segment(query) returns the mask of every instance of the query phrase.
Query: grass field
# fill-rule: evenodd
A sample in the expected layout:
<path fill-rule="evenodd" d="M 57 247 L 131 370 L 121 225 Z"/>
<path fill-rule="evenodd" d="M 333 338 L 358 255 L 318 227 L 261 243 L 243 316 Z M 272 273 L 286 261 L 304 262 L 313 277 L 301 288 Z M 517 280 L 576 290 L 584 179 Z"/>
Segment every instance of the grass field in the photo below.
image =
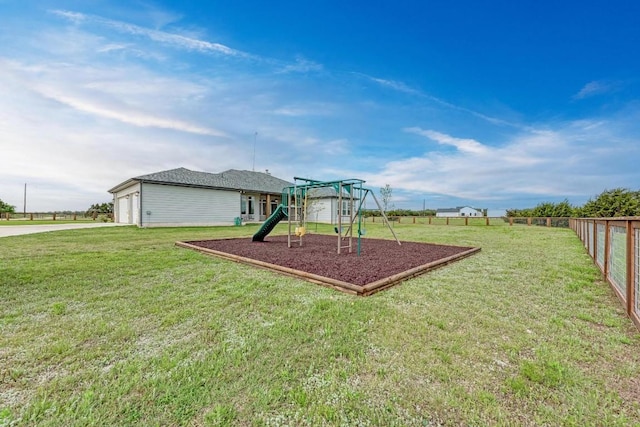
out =
<path fill-rule="evenodd" d="M 258 227 L 146 229 L 123 227 L 64 231 L 0 239 L 0 425 L 240 425 L 244 426 L 353 425 L 375 426 L 510 425 L 624 426 L 640 424 L 640 336 L 571 230 L 541 227 L 431 226 L 395 223 L 394 228 L 400 239 L 481 247 L 481 253 L 364 299 L 354 297 L 302 281 L 175 247 L 175 241 L 252 235 Z M 367 237 L 392 237 L 380 224 L 367 224 Z"/>

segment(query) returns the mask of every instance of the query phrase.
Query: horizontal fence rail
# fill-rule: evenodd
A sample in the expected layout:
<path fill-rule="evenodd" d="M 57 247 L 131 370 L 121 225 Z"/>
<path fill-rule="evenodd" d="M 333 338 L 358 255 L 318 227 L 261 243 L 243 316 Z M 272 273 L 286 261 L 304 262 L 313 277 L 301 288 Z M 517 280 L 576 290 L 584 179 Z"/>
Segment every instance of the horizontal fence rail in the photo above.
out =
<path fill-rule="evenodd" d="M 551 227 L 569 228 L 569 217 L 491 217 L 477 216 L 455 217 L 419 216 L 388 216 L 388 220 L 392 223 L 407 224 L 449 225 L 508 225 L 542 226 Z M 371 216 L 364 218 L 365 222 L 371 222 L 373 223 L 385 221 L 382 217 Z"/>
<path fill-rule="evenodd" d="M 604 277 L 623 304 L 627 313 L 639 330 L 640 327 L 640 217 L 623 218 L 570 219 L 570 228 L 575 231 Z"/>
<path fill-rule="evenodd" d="M 101 213 L 93 212 L 89 213 L 81 212 L 54 212 L 38 213 L 35 212 L 31 213 L 0 213 L 0 220 L 27 220 L 31 221 L 44 220 L 66 220 L 64 221 L 73 220 L 88 220 L 92 219 L 94 220 L 100 217 L 112 219 L 114 214 L 110 213 Z"/>

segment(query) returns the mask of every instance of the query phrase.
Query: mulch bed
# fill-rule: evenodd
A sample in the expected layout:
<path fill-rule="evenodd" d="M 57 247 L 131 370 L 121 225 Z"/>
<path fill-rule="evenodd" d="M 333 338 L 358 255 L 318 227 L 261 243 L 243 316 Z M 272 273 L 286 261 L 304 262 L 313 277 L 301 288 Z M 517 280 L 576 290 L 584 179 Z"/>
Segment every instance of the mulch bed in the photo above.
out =
<path fill-rule="evenodd" d="M 352 241 L 352 252 L 348 253 L 348 248 L 342 248 L 341 255 L 337 253 L 338 235 L 307 234 L 303 238 L 301 247 L 296 241 L 289 249 L 287 236 L 269 236 L 262 242 L 254 242 L 248 238 L 177 242 L 177 245 L 197 250 L 205 253 L 278 271 L 320 284 L 358 295 L 368 295 L 430 270 L 476 253 L 480 248 L 464 247 L 413 242 L 402 242 L 400 246 L 395 240 L 362 238 L 360 244 L 360 256 L 357 252 L 358 239 L 354 237 Z M 345 246 L 349 243 L 345 238 L 341 246 Z"/>

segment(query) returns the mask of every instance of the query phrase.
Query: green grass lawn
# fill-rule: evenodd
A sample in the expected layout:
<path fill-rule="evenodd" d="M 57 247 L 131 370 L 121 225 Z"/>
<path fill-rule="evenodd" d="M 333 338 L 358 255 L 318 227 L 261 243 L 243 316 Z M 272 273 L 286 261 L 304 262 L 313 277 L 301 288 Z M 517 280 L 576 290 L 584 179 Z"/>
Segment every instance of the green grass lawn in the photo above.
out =
<path fill-rule="evenodd" d="M 175 247 L 175 241 L 252 235 L 258 227 L 143 229 L 120 227 L 52 232 L 0 239 L 0 425 L 253 425 L 257 426 L 308 425 L 434 426 L 439 425 L 514 425 L 623 426 L 640 424 L 640 337 L 572 230 L 542 227 L 431 226 L 394 223 L 400 239 L 481 247 L 481 253 L 369 297 L 354 297 L 299 280 Z M 392 237 L 379 223 L 367 225 L 366 237 Z M 319 231 L 330 232 L 331 227 L 319 226 Z"/>

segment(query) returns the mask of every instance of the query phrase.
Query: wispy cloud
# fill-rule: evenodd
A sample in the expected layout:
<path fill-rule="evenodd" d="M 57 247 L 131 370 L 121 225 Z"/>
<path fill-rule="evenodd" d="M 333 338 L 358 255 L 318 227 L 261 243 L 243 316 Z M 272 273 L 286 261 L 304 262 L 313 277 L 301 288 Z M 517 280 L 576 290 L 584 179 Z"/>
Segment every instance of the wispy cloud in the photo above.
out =
<path fill-rule="evenodd" d="M 229 47 L 222 44 L 207 41 L 159 30 L 147 28 L 125 22 L 113 20 L 97 16 L 75 12 L 62 10 L 55 10 L 51 12 L 77 24 L 88 23 L 102 25 L 113 29 L 120 32 L 132 35 L 145 37 L 156 42 L 174 46 L 178 48 L 206 53 L 213 53 L 248 59 L 260 59 L 257 56 L 238 50 Z"/>
<path fill-rule="evenodd" d="M 354 72 L 353 74 L 363 77 L 367 78 L 369 80 L 387 88 L 400 92 L 407 94 L 428 97 L 438 102 L 444 102 L 435 97 L 430 96 L 425 94 L 418 90 L 413 88 L 402 82 L 391 80 L 379 78 L 371 76 L 361 73 Z"/>
<path fill-rule="evenodd" d="M 506 126 L 523 129 L 527 127 L 520 124 L 511 122 L 500 118 L 490 116 L 468 108 L 454 104 L 437 97 L 418 89 L 412 87 L 402 82 L 374 77 L 361 73 L 354 72 L 353 74 L 369 80 L 381 86 L 406 94 L 426 99 L 451 109 L 467 113 L 494 125 Z"/>
<path fill-rule="evenodd" d="M 290 64 L 286 64 L 279 72 L 284 73 L 290 73 L 294 72 L 299 73 L 318 72 L 323 70 L 323 66 L 320 64 L 310 60 L 301 57 L 297 57 L 294 63 Z"/>
<path fill-rule="evenodd" d="M 47 88 L 40 88 L 39 91 L 42 95 L 79 111 L 110 119 L 116 120 L 128 124 L 141 127 L 153 127 L 211 136 L 222 137 L 226 136 L 225 133 L 211 128 L 202 127 L 175 119 L 159 117 L 141 112 L 139 108 L 132 109 L 128 108 L 111 108 L 105 105 L 101 105 L 91 100 L 77 98 L 56 92 Z"/>
<path fill-rule="evenodd" d="M 610 93 L 618 90 L 620 86 L 620 82 L 604 81 L 591 81 L 581 88 L 581 90 L 572 97 L 575 100 L 579 100 L 599 95 Z"/>
<path fill-rule="evenodd" d="M 472 139 L 456 138 L 449 135 L 431 130 L 424 130 L 418 127 L 412 127 L 403 129 L 406 132 L 424 136 L 443 145 L 448 145 L 456 147 L 460 152 L 481 153 L 486 152 L 488 148 L 479 142 Z"/>
<path fill-rule="evenodd" d="M 112 69 L 104 72 L 91 68 L 73 67 L 66 64 L 49 64 L 48 67 L 27 66 L 14 62 L 4 61 L 6 78 L 24 88 L 79 112 L 92 116 L 114 120 L 138 127 L 152 127 L 209 136 L 226 137 L 225 132 L 179 119 L 173 113 L 166 116 L 151 102 L 145 102 L 145 98 L 149 101 L 160 93 L 158 89 L 164 85 L 171 83 L 167 78 L 155 83 L 127 81 L 125 77 L 118 81 L 119 74 L 127 73 Z M 195 89 L 173 81 L 172 89 L 164 93 L 165 99 L 170 99 L 176 90 L 178 96 L 184 96 Z M 68 72 L 73 72 L 75 79 L 72 83 L 66 79 Z"/>
<path fill-rule="evenodd" d="M 265 57 L 236 49 L 223 44 L 202 39 L 190 34 L 180 34 L 155 28 L 149 28 L 121 21 L 109 19 L 99 16 L 64 10 L 52 10 L 51 13 L 66 19 L 77 25 L 97 25 L 112 29 L 122 34 L 146 38 L 156 43 L 187 51 L 221 55 L 268 65 L 273 68 L 273 72 L 277 74 L 323 72 L 323 65 L 298 55 L 293 62 L 272 58 Z M 168 13 L 158 10 L 152 10 L 151 17 L 158 27 L 178 19 L 177 15 Z M 122 44 L 110 44 L 102 48 L 107 50 L 125 49 L 130 46 Z M 142 57 L 152 57 L 152 55 L 146 55 L 138 50 L 132 50 L 136 55 Z"/>

